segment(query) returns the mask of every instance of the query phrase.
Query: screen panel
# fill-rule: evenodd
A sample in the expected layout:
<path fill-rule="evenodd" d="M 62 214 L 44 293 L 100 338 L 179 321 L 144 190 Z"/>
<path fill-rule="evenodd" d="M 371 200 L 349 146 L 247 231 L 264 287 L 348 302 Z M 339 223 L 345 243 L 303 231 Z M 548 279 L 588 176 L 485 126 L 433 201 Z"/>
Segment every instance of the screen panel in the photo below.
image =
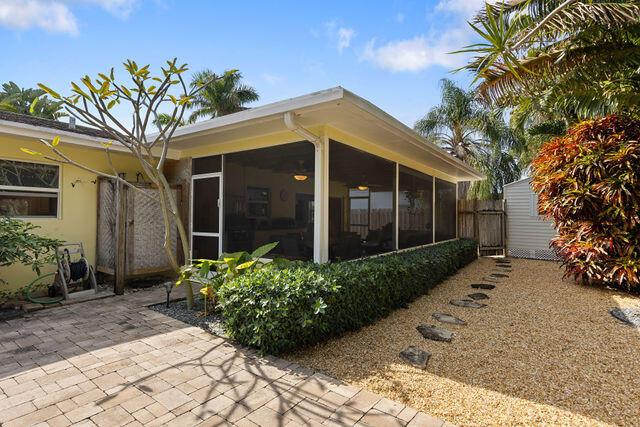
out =
<path fill-rule="evenodd" d="M 456 184 L 436 178 L 435 187 L 435 229 L 436 241 L 440 241 L 452 239 L 456 238 L 456 212 L 457 208 L 456 193 Z"/>
<path fill-rule="evenodd" d="M 399 248 L 403 249 L 431 243 L 433 242 L 433 177 L 400 165 L 399 175 L 398 216 L 399 221 L 398 240 Z"/>
<path fill-rule="evenodd" d="M 220 195 L 220 177 L 210 177 L 208 178 L 198 178 L 193 180 L 192 232 L 218 233 L 220 216 L 218 203 Z"/>

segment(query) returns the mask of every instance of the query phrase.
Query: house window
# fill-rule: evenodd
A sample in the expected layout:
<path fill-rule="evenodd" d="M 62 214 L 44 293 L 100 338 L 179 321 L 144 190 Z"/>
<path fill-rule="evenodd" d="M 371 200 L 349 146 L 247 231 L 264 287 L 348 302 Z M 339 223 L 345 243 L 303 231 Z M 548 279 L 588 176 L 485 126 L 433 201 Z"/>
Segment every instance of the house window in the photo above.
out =
<path fill-rule="evenodd" d="M 270 207 L 270 188 L 247 187 L 247 216 L 251 218 L 265 218 L 269 217 Z"/>
<path fill-rule="evenodd" d="M 398 205 L 399 213 L 398 217 L 399 223 L 398 242 L 401 249 L 432 243 L 433 239 L 433 177 L 400 165 L 399 176 L 399 186 Z"/>
<path fill-rule="evenodd" d="M 59 211 L 60 179 L 60 169 L 58 165 L 35 163 L 0 159 L 0 215 L 19 217 L 53 218 L 58 217 Z"/>
<path fill-rule="evenodd" d="M 349 222 L 351 231 L 359 234 L 362 238 L 366 238 L 369 230 L 370 212 L 370 189 L 362 190 L 356 189 L 349 189 L 349 204 L 350 208 L 349 215 L 350 215 Z"/>
<path fill-rule="evenodd" d="M 393 229 L 395 221 L 394 199 L 395 177 L 395 163 L 334 141 L 329 142 L 329 254 L 331 260 L 346 260 L 374 254 L 388 252 L 394 249 L 393 236 Z"/>

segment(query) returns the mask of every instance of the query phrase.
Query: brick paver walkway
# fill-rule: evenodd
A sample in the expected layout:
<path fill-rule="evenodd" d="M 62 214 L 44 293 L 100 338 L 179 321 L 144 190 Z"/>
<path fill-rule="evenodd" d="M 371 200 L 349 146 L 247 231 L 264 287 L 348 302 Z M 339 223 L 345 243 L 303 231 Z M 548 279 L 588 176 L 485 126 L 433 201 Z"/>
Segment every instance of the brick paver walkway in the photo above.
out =
<path fill-rule="evenodd" d="M 261 357 L 255 352 L 148 309 L 143 305 L 164 300 L 164 290 L 155 290 L 40 311 L 22 319 L 0 322 L 0 425 L 8 427 L 34 425 L 64 426 L 73 424 L 106 426 L 133 425 L 215 426 L 220 425 L 255 426 L 342 425 L 399 426 L 442 426 L 443 422 L 400 404 L 275 357 Z"/>

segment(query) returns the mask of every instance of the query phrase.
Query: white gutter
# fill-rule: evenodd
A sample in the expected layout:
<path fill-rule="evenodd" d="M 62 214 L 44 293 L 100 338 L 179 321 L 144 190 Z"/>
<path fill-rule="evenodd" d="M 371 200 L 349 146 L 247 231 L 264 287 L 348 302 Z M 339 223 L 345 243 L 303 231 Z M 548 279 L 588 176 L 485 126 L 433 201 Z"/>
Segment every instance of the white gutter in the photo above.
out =
<path fill-rule="evenodd" d="M 329 192 L 328 144 L 328 140 L 326 136 L 319 136 L 311 132 L 298 123 L 294 111 L 286 111 L 283 116 L 283 120 L 287 129 L 295 133 L 307 141 L 311 142 L 314 146 L 314 246 L 314 261 L 319 263 L 328 262 L 328 208 Z"/>
<path fill-rule="evenodd" d="M 314 134 L 302 126 L 298 123 L 295 117 L 295 113 L 289 111 L 284 113 L 284 122 L 287 129 L 299 135 L 308 141 L 312 143 L 317 147 L 320 141 L 320 137 Z"/>

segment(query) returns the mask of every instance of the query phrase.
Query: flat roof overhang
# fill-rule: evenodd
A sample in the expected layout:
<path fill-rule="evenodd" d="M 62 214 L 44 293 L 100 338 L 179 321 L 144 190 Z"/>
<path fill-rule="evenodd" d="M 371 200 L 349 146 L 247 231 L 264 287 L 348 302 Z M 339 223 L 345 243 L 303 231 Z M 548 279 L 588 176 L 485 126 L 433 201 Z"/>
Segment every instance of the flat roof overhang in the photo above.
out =
<path fill-rule="evenodd" d="M 403 157 L 409 158 L 461 181 L 473 181 L 485 178 L 481 173 L 430 142 L 402 123 L 368 101 L 341 87 L 337 87 L 277 102 L 179 128 L 175 133 L 171 146 L 173 150 L 180 151 L 253 138 L 288 131 L 284 121 L 284 113 L 293 112 L 298 123 L 306 128 L 312 128 L 318 126 L 329 126 L 378 146 L 384 150 L 393 152 Z"/>

